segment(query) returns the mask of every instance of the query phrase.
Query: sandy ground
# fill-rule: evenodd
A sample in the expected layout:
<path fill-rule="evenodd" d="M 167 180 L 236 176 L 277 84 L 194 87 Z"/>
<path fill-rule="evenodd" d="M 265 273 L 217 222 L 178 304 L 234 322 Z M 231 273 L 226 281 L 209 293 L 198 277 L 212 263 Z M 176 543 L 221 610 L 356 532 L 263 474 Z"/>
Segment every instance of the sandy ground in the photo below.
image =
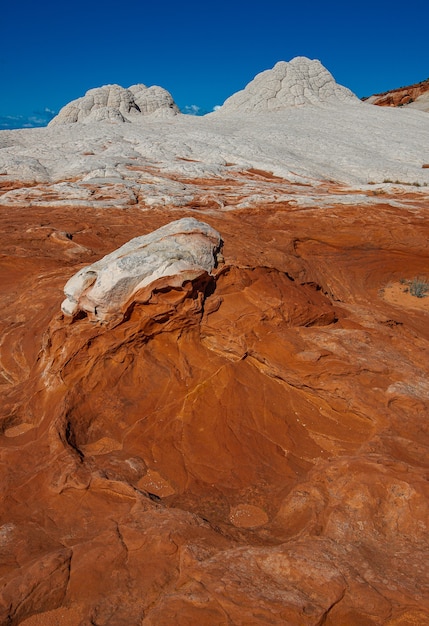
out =
<path fill-rule="evenodd" d="M 410 294 L 409 287 L 405 284 L 398 282 L 390 283 L 381 291 L 382 298 L 387 302 L 398 307 L 405 308 L 417 309 L 421 311 L 429 312 L 429 292 L 423 297 L 419 298 Z"/>
<path fill-rule="evenodd" d="M 21 622 L 21 626 L 75 626 L 81 622 L 82 616 L 81 610 L 74 608 L 66 608 L 62 607 L 57 609 L 37 614 Z"/>

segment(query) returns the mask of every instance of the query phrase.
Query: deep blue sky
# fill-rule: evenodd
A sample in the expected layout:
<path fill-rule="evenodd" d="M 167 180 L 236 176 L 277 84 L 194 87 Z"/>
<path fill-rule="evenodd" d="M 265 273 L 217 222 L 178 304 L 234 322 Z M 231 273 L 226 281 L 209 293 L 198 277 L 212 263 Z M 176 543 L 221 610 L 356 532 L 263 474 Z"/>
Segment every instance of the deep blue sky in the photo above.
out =
<path fill-rule="evenodd" d="M 5 3 L 1 11 L 0 64 L 0 116 L 18 116 L 20 120 L 35 118 L 46 109 L 57 112 L 62 106 L 85 93 L 88 89 L 110 83 L 117 83 L 125 87 L 138 82 L 160 85 L 170 91 L 180 108 L 195 105 L 207 112 L 247 84 L 257 73 L 271 67 L 278 61 L 300 56 L 319 59 L 340 84 L 347 86 L 360 97 L 429 78 L 429 51 L 428 44 L 429 0 L 404 0 L 400 3 L 384 0 L 314 1 L 263 0 L 257 3 L 231 0 L 200 2 L 193 0 L 106 0 L 95 3 L 90 0 L 76 0 L 66 3 L 50 0 L 40 3 L 28 0 Z"/>

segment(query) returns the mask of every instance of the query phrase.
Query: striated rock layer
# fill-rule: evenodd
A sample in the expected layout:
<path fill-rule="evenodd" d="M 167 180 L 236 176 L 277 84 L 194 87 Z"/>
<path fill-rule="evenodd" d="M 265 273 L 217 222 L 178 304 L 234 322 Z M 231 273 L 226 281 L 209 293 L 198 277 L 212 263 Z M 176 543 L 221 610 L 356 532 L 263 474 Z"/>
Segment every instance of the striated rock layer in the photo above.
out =
<path fill-rule="evenodd" d="M 304 208 L 289 202 L 223 210 L 205 206 L 146 210 L 105 208 L 101 211 L 60 205 L 29 210 L 0 209 L 2 340 L 0 350 L 2 400 L 0 451 L 3 466 L 0 536 L 0 623 L 15 625 L 172 625 L 207 624 L 386 625 L 423 624 L 429 621 L 428 567 L 428 301 L 391 288 L 428 271 L 428 227 L 424 197 L 408 195 L 408 208 L 397 206 L 387 192 L 376 208 L 341 203 L 345 190 L 331 186 L 326 192 L 330 205 Z M 73 276 L 138 235 L 144 236 L 181 218 L 194 216 L 222 235 L 224 262 L 184 282 L 132 293 L 133 306 L 112 326 L 85 315 L 65 316 L 60 312 L 63 286 Z"/>
<path fill-rule="evenodd" d="M 389 91 L 378 94 L 376 94 L 364 99 L 368 103 L 380 106 L 405 107 L 415 108 L 424 111 L 429 111 L 429 79 L 426 80 L 419 83 L 404 87 L 397 88 Z"/>

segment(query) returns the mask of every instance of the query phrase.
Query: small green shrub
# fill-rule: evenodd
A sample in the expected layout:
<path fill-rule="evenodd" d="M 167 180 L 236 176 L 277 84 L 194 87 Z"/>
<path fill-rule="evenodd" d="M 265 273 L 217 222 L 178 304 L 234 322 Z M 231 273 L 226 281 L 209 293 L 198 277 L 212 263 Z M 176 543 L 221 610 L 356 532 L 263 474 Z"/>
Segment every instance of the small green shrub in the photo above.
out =
<path fill-rule="evenodd" d="M 422 298 L 426 296 L 426 295 L 429 290 L 429 283 L 424 278 L 416 277 L 411 280 L 405 282 L 408 286 L 408 290 L 411 295 L 418 298 Z"/>

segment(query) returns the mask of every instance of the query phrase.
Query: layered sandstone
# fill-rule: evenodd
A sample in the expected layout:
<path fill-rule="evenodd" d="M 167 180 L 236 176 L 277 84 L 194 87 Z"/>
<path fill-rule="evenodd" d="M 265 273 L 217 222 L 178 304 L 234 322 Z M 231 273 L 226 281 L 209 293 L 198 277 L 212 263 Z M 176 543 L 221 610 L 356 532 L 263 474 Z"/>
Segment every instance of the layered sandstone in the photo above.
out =
<path fill-rule="evenodd" d="M 13 624 L 158 624 L 284 624 L 384 624 L 425 623 L 429 615 L 427 600 L 427 419 L 429 392 L 427 386 L 428 308 L 418 308 L 406 299 L 392 301 L 384 295 L 400 278 L 423 274 L 427 265 L 426 243 L 429 232 L 417 197 L 408 209 L 395 208 L 389 196 L 370 216 L 366 206 L 335 204 L 336 195 L 330 191 L 331 208 L 303 210 L 290 204 L 214 213 L 201 207 L 199 213 L 225 240 L 223 265 L 181 286 L 166 286 L 135 302 L 121 322 L 112 328 L 78 316 L 72 321 L 58 313 L 64 284 L 76 270 L 109 252 L 137 231 L 147 233 L 194 210 L 162 209 L 149 214 L 136 207 L 126 214 L 114 208 L 90 215 L 85 209 L 47 208 L 14 215 L 3 209 L 2 307 L 3 321 L 1 356 L 3 398 L 1 451 L 4 464 L 2 527 L 2 622 Z"/>
<path fill-rule="evenodd" d="M 425 111 L 429 111 L 429 79 L 406 87 L 402 87 L 378 94 L 375 94 L 364 100 L 368 103 L 379 106 L 400 107 L 407 107 L 414 108 Z"/>

